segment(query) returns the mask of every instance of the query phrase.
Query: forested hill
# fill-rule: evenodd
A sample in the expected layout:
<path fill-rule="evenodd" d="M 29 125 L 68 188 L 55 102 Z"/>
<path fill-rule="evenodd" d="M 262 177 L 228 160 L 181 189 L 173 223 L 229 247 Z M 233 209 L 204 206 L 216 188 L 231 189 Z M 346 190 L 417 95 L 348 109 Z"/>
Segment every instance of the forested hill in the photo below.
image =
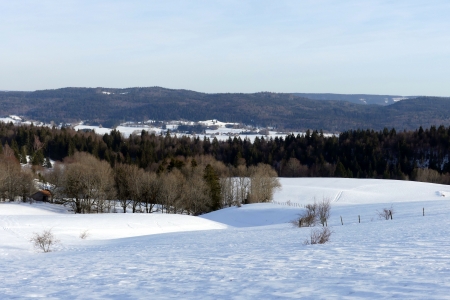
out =
<path fill-rule="evenodd" d="M 425 97 L 401 101 L 388 106 L 372 105 L 360 105 L 344 101 L 313 100 L 290 94 L 275 93 L 233 94 L 209 94 L 183 90 L 174 90 L 157 87 L 143 88 L 111 89 L 105 88 L 68 88 L 30 92 L 0 92 L 0 110 L 3 115 L 16 114 L 42 121 L 69 122 L 84 120 L 100 123 L 104 126 L 112 126 L 122 121 L 140 121 L 149 119 L 162 120 L 174 120 L 183 119 L 195 121 L 209 119 L 265 126 L 274 126 L 279 129 L 301 130 L 314 129 L 333 132 L 351 129 L 366 128 L 380 130 L 384 128 L 415 129 L 420 126 L 427 127 L 434 125 L 450 125 L 450 99 Z"/>
<path fill-rule="evenodd" d="M 360 94 L 343 94 L 321 93 L 295 93 L 296 96 L 298 96 L 314 100 L 334 100 L 345 101 L 354 103 L 359 104 L 371 104 L 384 105 L 382 106 L 393 104 L 398 101 L 414 98 L 418 98 L 409 96 L 406 97 L 398 95 L 382 95 Z"/>

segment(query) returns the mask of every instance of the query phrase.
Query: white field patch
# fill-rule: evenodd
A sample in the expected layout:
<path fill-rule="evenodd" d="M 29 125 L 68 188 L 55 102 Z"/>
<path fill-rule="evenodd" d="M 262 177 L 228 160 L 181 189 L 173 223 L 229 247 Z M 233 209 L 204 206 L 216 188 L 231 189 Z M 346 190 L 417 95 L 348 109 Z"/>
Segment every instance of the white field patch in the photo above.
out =
<path fill-rule="evenodd" d="M 59 251 L 81 244 L 80 234 L 87 231 L 87 240 L 95 241 L 115 239 L 146 235 L 183 231 L 225 229 L 225 225 L 203 219 L 185 215 L 112 213 L 108 214 L 77 214 L 69 213 L 63 206 L 47 204 L 5 203 L 0 203 L 0 220 L 3 230 L 0 234 L 0 256 L 15 255 L 21 250 L 28 252 L 33 251 L 29 240 L 34 233 L 40 233 L 51 228 L 52 233 L 60 240 Z M 14 249 L 14 251 L 7 250 Z"/>
<path fill-rule="evenodd" d="M 230 138 L 239 137 L 243 140 L 246 139 L 253 143 L 256 137 L 268 139 L 269 138 L 285 138 L 288 134 L 289 133 L 281 133 L 274 131 L 268 131 L 267 135 L 259 133 L 249 134 L 242 133 L 250 130 L 243 128 L 236 129 L 234 128 L 227 128 L 226 125 L 235 125 L 235 123 L 226 123 L 215 120 L 199 121 L 198 123 L 207 126 L 217 126 L 217 129 L 209 129 L 205 130 L 205 134 L 195 134 L 195 135 L 179 133 L 174 133 L 173 135 L 181 136 L 196 137 L 202 139 L 207 138 L 211 139 L 215 138 L 220 141 L 225 141 Z M 189 122 L 173 121 L 174 124 L 166 124 L 166 129 L 149 125 L 142 125 L 131 122 L 126 122 L 115 128 L 118 131 L 126 138 L 127 138 L 134 134 L 139 135 L 141 134 L 142 130 L 159 135 L 160 134 L 165 134 L 169 130 L 173 130 L 178 128 L 178 124 L 183 124 L 194 125 L 195 122 Z M 73 127 L 76 130 L 91 130 L 100 135 L 108 134 L 114 129 L 95 126 L 85 125 L 82 123 Z M 304 132 L 291 132 L 290 134 L 299 135 L 304 135 Z M 332 134 L 323 134 L 326 136 L 332 136 Z"/>
<path fill-rule="evenodd" d="M 412 299 L 447 299 L 450 288 L 450 205 L 448 197 L 443 197 L 450 189 L 443 185 L 399 181 L 313 178 L 287 179 L 282 178 L 282 189 L 275 194 L 274 203 L 244 205 L 240 208 L 232 207 L 198 217 L 160 214 L 128 214 L 74 215 L 59 206 L 0 203 L 0 298 L 93 299 L 279 299 L 372 299 L 389 298 Z M 310 234 L 311 228 L 295 228 L 289 223 L 303 211 L 302 206 L 315 200 L 321 201 L 324 196 L 332 199 L 331 216 L 328 223 L 333 233 L 328 244 L 304 246 L 303 242 Z M 28 240 L 33 233 L 49 228 L 61 242 L 52 253 L 37 253 Z M 394 209 L 393 220 L 380 220 L 377 211 L 390 206 Z M 88 229 L 88 237 L 82 240 L 78 235 Z"/>
<path fill-rule="evenodd" d="M 285 202 L 289 201 L 303 205 L 324 199 L 328 199 L 335 205 L 364 204 L 382 203 L 409 202 L 432 200 L 450 200 L 450 186 L 418 182 L 409 181 L 366 179 L 330 178 L 282 178 L 282 189 L 275 193 L 275 201 L 281 202 Z"/>

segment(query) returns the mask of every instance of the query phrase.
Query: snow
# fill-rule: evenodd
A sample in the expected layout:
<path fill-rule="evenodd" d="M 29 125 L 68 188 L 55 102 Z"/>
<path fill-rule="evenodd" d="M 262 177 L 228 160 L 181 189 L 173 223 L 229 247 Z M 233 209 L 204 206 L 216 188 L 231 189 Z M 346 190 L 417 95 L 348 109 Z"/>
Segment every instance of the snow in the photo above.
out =
<path fill-rule="evenodd" d="M 268 131 L 268 135 L 259 133 L 257 129 L 254 133 L 248 134 L 253 130 L 242 128 L 227 128 L 226 125 L 235 125 L 238 123 L 227 123 L 216 120 L 207 120 L 205 121 L 200 121 L 197 123 L 207 126 L 218 126 L 218 129 L 209 129 L 205 130 L 205 134 L 192 134 L 175 133 L 175 135 L 180 136 L 197 137 L 202 140 L 206 138 L 212 139 L 215 138 L 220 141 L 226 141 L 230 138 L 238 137 L 243 140 L 246 139 L 253 143 L 257 136 L 259 138 L 285 138 L 289 133 L 282 133 L 274 131 Z M 190 125 L 194 125 L 196 122 L 176 121 L 169 121 L 164 129 L 147 125 L 141 125 L 141 122 L 125 122 L 115 128 L 118 131 L 126 138 L 130 137 L 132 134 L 141 135 L 142 130 L 159 135 L 160 134 L 165 134 L 169 130 L 177 130 L 180 124 Z M 95 126 L 84 125 L 82 121 L 79 125 L 74 126 L 74 130 L 92 130 L 98 134 L 102 135 L 106 133 L 109 133 L 114 129 Z M 300 135 L 304 135 L 304 132 L 292 132 L 289 134 Z M 324 136 L 331 136 L 334 134 L 324 134 Z M 145 123 L 150 123 L 155 121 L 150 120 Z"/>
<path fill-rule="evenodd" d="M 281 178 L 282 189 L 275 193 L 274 203 L 254 204 L 228 208 L 199 217 L 162 214 L 109 214 L 73 215 L 64 207 L 47 204 L 0 203 L 0 281 L 0 299 L 39 297 L 49 299 L 170 299 L 174 298 L 185 299 L 372 299 L 389 298 L 412 299 L 447 299 L 450 288 L 450 217 L 450 186 L 425 183 L 384 180 L 321 178 Z M 325 198 L 332 200 L 331 216 L 328 223 L 333 232 L 329 244 L 303 246 L 311 228 L 295 228 L 289 223 L 301 213 L 304 205 Z M 29 239 L 33 233 L 49 228 L 61 242 L 52 253 L 39 253 L 32 248 Z M 377 217 L 377 211 L 392 206 L 394 210 L 393 220 L 382 220 Z M 81 240 L 78 235 L 87 229 L 89 237 Z"/>
<path fill-rule="evenodd" d="M 17 121 L 22 121 L 22 118 L 18 116 L 14 115 L 12 115 L 8 116 L 12 119 L 16 120 Z"/>
<path fill-rule="evenodd" d="M 124 137 L 127 138 L 132 134 L 140 134 L 143 130 L 157 134 L 160 134 L 162 130 L 160 128 L 156 128 L 147 126 L 117 126 L 116 129 L 117 131 L 121 132 Z M 85 129 L 91 130 L 100 135 L 108 134 L 113 130 L 110 128 L 105 128 L 97 126 L 92 126 L 80 124 L 80 125 L 73 126 L 75 130 L 87 130 Z"/>
<path fill-rule="evenodd" d="M 98 126 L 94 126 L 84 125 L 81 124 L 81 125 L 74 126 L 74 129 L 77 130 L 92 130 L 96 133 L 100 135 L 108 134 L 110 133 L 112 129 L 108 128 L 103 128 Z"/>
<path fill-rule="evenodd" d="M 212 126 L 225 127 L 227 125 L 237 125 L 240 123 L 232 123 L 222 122 L 215 119 L 211 119 L 213 120 L 200 121 L 197 123 L 207 126 Z"/>
<path fill-rule="evenodd" d="M 19 122 L 18 121 L 10 117 L 6 117 L 4 118 L 0 118 L 0 122 L 7 123 L 11 123 L 9 122 L 15 123 Z"/>
<path fill-rule="evenodd" d="M 418 182 L 390 180 L 366 179 L 328 178 L 285 178 L 283 181 L 283 189 L 276 192 L 275 199 L 282 199 L 303 205 L 314 202 L 314 197 L 318 202 L 327 197 L 334 205 L 363 204 L 384 203 L 407 202 L 434 200 L 445 200 L 442 195 L 450 195 L 450 186 Z"/>

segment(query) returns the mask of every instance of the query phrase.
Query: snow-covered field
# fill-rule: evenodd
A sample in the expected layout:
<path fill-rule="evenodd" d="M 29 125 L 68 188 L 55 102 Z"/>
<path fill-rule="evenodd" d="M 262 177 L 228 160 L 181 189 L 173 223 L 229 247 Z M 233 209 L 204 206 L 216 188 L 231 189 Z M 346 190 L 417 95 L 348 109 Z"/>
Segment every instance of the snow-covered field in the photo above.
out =
<path fill-rule="evenodd" d="M 218 126 L 218 128 L 205 130 L 205 134 L 199 134 L 193 135 L 176 133 L 176 135 L 181 136 L 198 137 L 203 140 L 205 138 L 215 138 L 220 141 L 225 141 L 230 138 L 239 137 L 242 139 L 247 139 L 253 142 L 256 137 L 273 138 L 277 137 L 281 138 L 285 138 L 287 134 L 285 133 L 279 133 L 275 131 L 268 131 L 268 135 L 260 134 L 244 134 L 247 130 L 243 128 L 236 129 L 224 127 L 228 124 L 234 124 L 232 123 L 225 123 L 215 120 L 199 121 L 198 123 L 209 126 Z M 134 134 L 141 135 L 142 130 L 157 134 L 165 134 L 168 129 L 177 129 L 179 125 L 167 124 L 165 129 L 158 127 L 154 127 L 150 125 L 141 125 L 128 122 L 114 128 L 118 131 L 121 132 L 124 137 L 128 138 L 130 135 Z M 104 135 L 105 133 L 109 133 L 114 129 L 95 126 L 85 125 L 82 123 L 73 127 L 76 130 L 91 130 L 100 135 Z M 293 132 L 296 135 L 305 133 L 299 132 Z M 183 122 L 193 125 L 195 122 Z M 182 122 L 172 121 L 175 123 L 184 123 Z M 327 134 L 325 135 L 329 136 L 332 134 Z"/>
<path fill-rule="evenodd" d="M 233 207 L 199 217 L 155 214 L 72 215 L 65 208 L 44 204 L 18 204 L 0 203 L 0 244 L 0 299 L 42 298 L 49 299 L 306 299 L 372 299 L 389 298 L 412 299 L 448 299 L 450 288 L 450 186 L 400 181 L 318 178 L 281 179 L 282 189 L 275 194 L 274 203 L 245 205 L 239 208 Z M 303 242 L 309 235 L 311 228 L 294 228 L 290 223 L 302 210 L 302 205 L 327 198 L 332 201 L 331 217 L 328 223 L 334 232 L 328 244 L 304 246 Z M 50 228 L 61 242 L 52 253 L 38 253 L 28 241 L 32 234 Z M 393 221 L 380 220 L 375 212 L 392 205 L 394 209 Z M 88 239 L 80 239 L 79 234 L 87 229 L 89 234 Z"/>
<path fill-rule="evenodd" d="M 225 141 L 230 138 L 239 137 L 253 142 L 257 138 L 285 138 L 288 134 L 275 131 L 267 131 L 267 134 L 263 134 L 256 131 L 249 133 L 249 129 L 243 128 L 227 128 L 226 125 L 232 125 L 235 123 L 226 123 L 215 120 L 199 121 L 198 123 L 208 126 L 217 126 L 217 129 L 207 129 L 204 134 L 196 134 L 174 133 L 176 135 L 180 136 L 197 137 L 201 139 L 208 138 L 212 139 L 215 138 L 219 141 Z M 198 122 L 174 121 L 168 122 L 174 124 L 166 124 L 166 128 L 154 127 L 151 121 L 143 123 L 126 122 L 114 128 L 116 130 L 120 132 L 125 138 L 129 138 L 132 134 L 140 135 L 142 130 L 159 135 L 160 134 L 165 134 L 169 130 L 177 129 L 179 124 L 186 124 L 193 125 Z M 20 116 L 11 115 L 11 116 L 0 118 L 0 122 L 7 123 L 11 122 L 19 126 L 33 124 L 36 126 L 54 127 L 52 124 L 48 124 L 38 121 L 24 121 Z M 83 121 L 72 127 L 76 130 L 90 130 L 99 135 L 109 134 L 114 129 L 105 127 L 89 125 L 85 125 Z M 290 132 L 289 134 L 298 135 L 296 134 L 304 135 L 304 132 Z M 330 136 L 333 134 L 325 134 L 325 136 Z"/>

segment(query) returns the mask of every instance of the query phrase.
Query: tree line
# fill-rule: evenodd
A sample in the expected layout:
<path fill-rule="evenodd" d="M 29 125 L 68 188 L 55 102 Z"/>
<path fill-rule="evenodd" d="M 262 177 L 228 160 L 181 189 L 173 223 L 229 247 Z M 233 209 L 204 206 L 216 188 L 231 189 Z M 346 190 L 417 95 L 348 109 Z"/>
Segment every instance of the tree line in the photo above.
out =
<path fill-rule="evenodd" d="M 262 164 L 248 168 L 244 166 L 234 167 L 225 165 L 210 156 L 198 156 L 179 161 L 177 165 L 169 166 L 165 170 L 147 171 L 133 164 L 116 163 L 113 168 L 106 160 L 101 160 L 86 152 L 76 152 L 62 161 L 55 163 L 51 169 L 42 169 L 34 174 L 29 168 L 22 168 L 11 147 L 5 144 L 0 155 L 0 195 L 2 200 L 26 200 L 36 189 L 33 178 L 38 177 L 52 194 L 50 201 L 71 206 L 75 213 L 97 213 L 114 212 L 120 208 L 124 214 L 128 211 L 146 213 L 156 212 L 198 215 L 226 207 L 237 206 L 246 203 L 267 202 L 272 200 L 274 191 L 279 185 L 276 172 L 268 165 Z"/>
<path fill-rule="evenodd" d="M 133 165 L 146 171 L 159 173 L 181 168 L 192 158 L 198 156 L 210 156 L 225 165 L 235 167 L 244 166 L 248 168 L 262 164 L 270 165 L 281 177 L 336 177 L 404 179 L 445 183 L 449 183 L 450 162 L 448 153 L 450 149 L 450 127 L 443 126 L 398 132 L 394 129 L 375 130 L 348 130 L 338 135 L 328 136 L 319 131 L 307 131 L 302 135 L 288 135 L 283 138 L 255 138 L 254 142 L 236 137 L 223 141 L 207 138 L 203 139 L 167 134 L 156 135 L 146 132 L 126 138 L 116 130 L 102 136 L 98 135 L 93 132 L 78 132 L 68 128 L 61 129 L 31 126 L 15 126 L 11 124 L 0 124 L 0 139 L 3 146 L 9 145 L 18 161 L 24 161 L 24 157 L 28 157 L 37 169 L 50 164 L 50 159 L 59 161 L 72 156 L 77 152 L 86 152 L 114 168 L 118 164 Z"/>

